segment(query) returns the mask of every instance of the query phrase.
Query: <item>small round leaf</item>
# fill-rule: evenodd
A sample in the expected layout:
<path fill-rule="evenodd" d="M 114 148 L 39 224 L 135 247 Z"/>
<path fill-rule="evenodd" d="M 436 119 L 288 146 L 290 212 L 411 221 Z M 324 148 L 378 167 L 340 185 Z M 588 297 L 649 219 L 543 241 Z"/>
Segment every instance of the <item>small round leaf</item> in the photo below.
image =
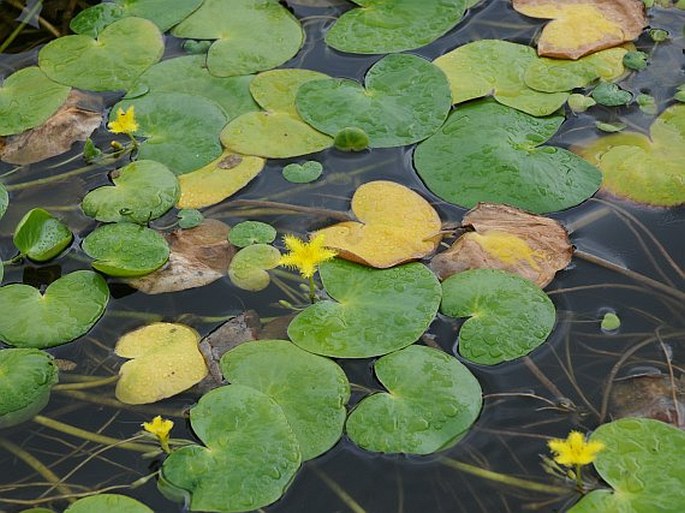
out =
<path fill-rule="evenodd" d="M 301 164 L 297 163 L 292 163 L 285 166 L 282 172 L 283 176 L 288 182 L 301 184 L 313 182 L 319 178 L 323 171 L 323 165 L 317 161 L 306 161 Z"/>
<path fill-rule="evenodd" d="M 13 238 L 14 245 L 25 255 L 35 261 L 46 261 L 56 256 L 72 243 L 73 236 L 69 228 L 59 220 L 43 209 L 35 208 L 28 212 L 17 225 Z"/>
<path fill-rule="evenodd" d="M 228 239 L 233 245 L 242 248 L 254 244 L 269 244 L 275 240 L 277 233 L 276 229 L 270 225 L 259 221 L 245 221 L 234 225 L 228 235 Z"/>

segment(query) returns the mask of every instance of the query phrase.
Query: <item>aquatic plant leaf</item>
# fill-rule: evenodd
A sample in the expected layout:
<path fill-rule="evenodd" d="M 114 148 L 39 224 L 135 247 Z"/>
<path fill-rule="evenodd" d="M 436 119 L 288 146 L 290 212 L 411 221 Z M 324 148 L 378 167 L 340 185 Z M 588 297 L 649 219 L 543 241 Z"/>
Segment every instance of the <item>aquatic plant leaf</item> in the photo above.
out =
<path fill-rule="evenodd" d="M 637 202 L 657 206 L 672 207 L 685 204 L 685 105 L 676 104 L 663 111 L 652 124 L 649 137 L 641 133 L 627 132 L 605 136 L 573 149 L 579 154 L 601 170 L 603 176 L 602 189 L 610 194 Z"/>
<path fill-rule="evenodd" d="M 568 97 L 567 92 L 546 93 L 532 89 L 525 84 L 524 75 L 527 69 L 537 61 L 535 51 L 528 46 L 500 40 L 479 40 L 461 46 L 435 59 L 433 63 L 445 73 L 449 81 L 453 103 L 458 104 L 466 101 L 491 95 L 497 102 L 522 111 L 534 116 L 546 116 L 555 112 L 562 106 Z"/>
<path fill-rule="evenodd" d="M 203 222 L 204 218 L 203 214 L 199 210 L 195 209 L 182 209 L 177 212 L 178 224 L 179 228 L 186 230 L 197 227 Z"/>
<path fill-rule="evenodd" d="M 51 80 L 81 89 L 101 91 L 128 90 L 143 71 L 160 59 L 164 50 L 163 36 L 153 22 L 140 18 L 128 17 L 115 22 L 103 29 L 97 39 L 84 35 L 70 35 L 55 39 L 42 48 L 39 53 L 39 67 Z"/>
<path fill-rule="evenodd" d="M 212 511 L 221 513 L 248 512 L 273 503 L 285 492 L 301 463 L 301 455 L 298 441 L 283 411 L 273 399 L 253 388 L 236 384 L 215 389 L 204 395 L 190 411 L 190 421 L 194 432 L 206 446 L 190 445 L 174 450 L 163 462 L 161 473 L 162 487 L 190 496 L 190 511 Z"/>
<path fill-rule="evenodd" d="M 215 39 L 207 54 L 207 67 L 214 76 L 226 76 L 245 75 L 274 68 L 286 62 L 298 52 L 304 41 L 304 32 L 298 20 L 276 0 L 205 0 L 201 7 L 174 28 L 172 34 L 177 37 L 197 39 Z M 256 33 L 261 37 L 255 38 Z"/>
<path fill-rule="evenodd" d="M 32 260 L 40 262 L 49 260 L 56 256 L 72 243 L 73 235 L 67 226 L 44 209 L 34 208 L 25 214 L 16 227 L 13 236 L 13 242 L 23 255 L 27 256 Z"/>
<path fill-rule="evenodd" d="M 60 345 L 75 339 L 86 333 L 103 314 L 109 299 L 109 291 L 105 280 L 96 272 L 81 270 L 65 275 L 50 284 L 42 294 L 38 289 L 24 284 L 12 284 L 0 287 L 0 340 L 8 344 L 19 347 L 45 348 Z"/>
<path fill-rule="evenodd" d="M 452 113 L 443 127 L 433 136 L 418 146 L 414 155 L 415 168 L 431 191 L 448 202 L 472 209 L 479 202 L 501 203 L 524 209 L 534 213 L 545 213 L 564 209 L 577 205 L 593 195 L 599 187 L 602 175 L 599 170 L 565 149 L 541 144 L 551 138 L 565 119 L 560 116 L 537 118 L 487 100 L 464 105 Z"/>
<path fill-rule="evenodd" d="M 257 221 L 245 221 L 234 225 L 228 235 L 228 239 L 233 245 L 242 248 L 254 244 L 270 244 L 275 240 L 277 233 L 276 229 L 269 224 Z"/>
<path fill-rule="evenodd" d="M 275 247 L 265 244 L 253 244 L 243 248 L 237 252 L 228 267 L 228 275 L 233 285 L 241 289 L 254 292 L 265 289 L 270 283 L 270 277 L 267 271 L 273 269 L 279 265 L 281 254 Z"/>
<path fill-rule="evenodd" d="M 609 107 L 616 107 L 630 104 L 633 97 L 631 92 L 621 89 L 617 84 L 602 82 L 596 86 L 591 93 L 592 97 L 598 104 Z"/>
<path fill-rule="evenodd" d="M 332 136 L 349 127 L 355 127 L 365 131 L 369 138 L 369 147 L 376 148 L 402 146 L 423 140 L 434 133 L 444 122 L 450 109 L 451 99 L 448 80 L 442 71 L 423 58 L 407 54 L 397 54 L 384 57 L 373 65 L 366 74 L 365 87 L 350 79 L 330 79 L 308 82 L 300 86 L 297 95 L 296 104 L 298 111 L 304 120 L 318 130 Z"/>
<path fill-rule="evenodd" d="M 641 0 L 573 0 L 562 2 L 554 0 L 512 0 L 512 7 L 520 13 L 530 17 L 555 20 L 545 26 L 538 41 L 537 49 L 538 55 L 559 58 L 577 59 L 582 56 L 603 49 L 613 47 L 637 38 L 647 24 L 644 5 Z"/>
<path fill-rule="evenodd" d="M 170 250 L 166 241 L 162 235 L 149 228 L 126 222 L 121 222 L 98 227 L 83 240 L 82 245 L 84 252 L 94 260 L 91 265 L 96 269 L 111 276 L 120 277 L 132 277 L 146 275 L 161 267 L 168 259 Z"/>
<path fill-rule="evenodd" d="M 413 0 L 352 0 L 360 6 L 344 13 L 327 32 L 325 39 L 328 45 L 342 52 L 362 54 L 380 54 L 405 51 L 422 47 L 434 41 L 452 29 L 462 18 L 465 12 L 465 0 L 424 0 L 420 2 Z"/>
<path fill-rule="evenodd" d="M 317 161 L 306 161 L 302 163 L 292 163 L 285 166 L 282 171 L 283 176 L 288 182 L 300 184 L 310 183 L 318 179 L 321 175 L 323 171 L 323 165 Z"/>
<path fill-rule="evenodd" d="M 364 358 L 386 354 L 403 348 L 415 342 L 428 327 L 435 317 L 441 297 L 440 285 L 435 276 L 428 268 L 417 262 L 382 270 L 374 269 L 339 259 L 321 264 L 319 273 L 325 289 L 332 299 L 319 301 L 298 314 L 288 327 L 288 335 L 293 342 L 303 349 L 321 355 L 344 358 Z"/>
<path fill-rule="evenodd" d="M 443 295 L 441 310 L 444 314 L 453 317 L 470 317 L 463 324 L 459 332 L 458 347 L 459 353 L 469 360 L 480 364 L 493 365 L 524 356 L 543 343 L 551 332 L 555 322 L 555 308 L 553 303 L 539 287 L 530 281 L 505 271 L 490 269 L 474 269 L 453 275 L 443 282 Z"/>
<path fill-rule="evenodd" d="M 297 93 L 300 86 L 311 81 L 329 79 L 329 75 L 316 71 L 297 68 L 289 68 L 266 71 L 258 74 L 249 86 L 253 98 L 264 110 L 268 111 L 285 113 L 295 118 L 300 119 L 296 104 Z"/>
<path fill-rule="evenodd" d="M 179 176 L 179 182 L 181 189 L 181 194 L 177 207 L 182 208 L 203 208 L 220 202 L 230 197 L 244 187 L 261 172 L 265 164 L 265 160 L 259 157 L 240 155 L 225 149 L 222 154 L 216 159 L 203 167 Z"/>
<path fill-rule="evenodd" d="M 52 81 L 37 66 L 31 66 L 13 73 L 4 80 L 0 87 L 0 136 L 13 135 L 38 126 L 48 120 L 68 98 L 70 91 L 70 87 Z"/>
<path fill-rule="evenodd" d="M 682 455 L 685 450 L 685 432 L 671 425 L 652 419 L 625 418 L 601 425 L 592 433 L 590 440 L 603 442 L 606 448 L 598 454 L 594 464 L 598 473 L 614 490 L 592 490 L 569 509 L 569 513 L 575 513 L 635 511 L 670 513 L 679 513 L 685 504 L 682 487 L 685 477 L 685 467 L 682 463 Z"/>
<path fill-rule="evenodd" d="M 224 354 L 220 363 L 223 374 L 228 382 L 254 388 L 266 394 L 280 406 L 299 442 L 303 462 L 316 457 L 327 451 L 340 439 L 347 414 L 345 406 L 350 396 L 350 386 L 344 371 L 333 361 L 304 351 L 287 340 L 260 340 L 242 344 Z"/>
<path fill-rule="evenodd" d="M 128 93 L 126 98 L 135 98 L 147 94 L 153 94 L 168 92 L 185 93 L 204 97 L 214 101 L 222 108 L 228 119 L 233 119 L 247 112 L 260 110 L 249 92 L 249 87 L 254 75 L 238 76 L 222 78 L 211 75 L 206 66 L 206 55 L 190 55 L 165 60 L 151 67 L 141 75 Z"/>
<path fill-rule="evenodd" d="M 130 497 L 114 494 L 99 494 L 94 496 L 81 498 L 66 509 L 63 513 L 92 513 L 96 511 L 99 513 L 154 513 L 153 510 L 142 503 Z"/>
<path fill-rule="evenodd" d="M 114 351 L 120 357 L 130 359 L 121 366 L 115 392 L 117 399 L 125 404 L 142 404 L 153 403 L 184 391 L 201 381 L 208 373 L 204 358 L 197 347 L 201 337 L 195 330 L 183 324 L 158 322 L 141 327 L 124 335 L 117 341 Z"/>
<path fill-rule="evenodd" d="M 380 358 L 374 365 L 377 378 L 388 389 L 389 393 L 375 393 L 363 399 L 350 414 L 346 426 L 346 432 L 353 442 L 365 450 L 386 453 L 428 454 L 438 451 L 455 442 L 476 420 L 482 407 L 482 391 L 478 381 L 468 369 L 455 358 L 441 351 L 423 346 L 414 345 Z"/>
<path fill-rule="evenodd" d="M 0 183 L 0 220 L 4 215 L 9 205 L 9 197 L 8 193 L 6 189 L 2 183 Z"/>
<path fill-rule="evenodd" d="M 442 281 L 454 274 L 470 269 L 480 268 L 499 269 L 514 273 L 532 281 L 542 288 L 552 281 L 556 272 L 564 268 L 570 263 L 573 251 L 567 232 L 558 221 L 546 217 L 533 215 L 512 207 L 496 204 L 481 203 L 465 215 L 462 221 L 462 227 L 468 230 L 447 250 L 433 257 L 430 266 Z"/>
<path fill-rule="evenodd" d="M 621 321 L 619 317 L 615 313 L 611 312 L 606 312 L 603 317 L 600 326 L 601 330 L 607 332 L 615 331 L 619 329 L 621 325 Z"/>
<path fill-rule="evenodd" d="M 317 231 L 316 234 L 324 235 L 326 247 L 337 250 L 340 257 L 377 268 L 387 268 L 395 265 L 424 257 L 435 250 L 441 239 L 441 221 L 439 215 L 425 199 L 407 187 L 390 181 L 372 181 L 358 187 L 352 199 L 351 206 L 353 212 L 359 221 L 345 221 Z"/>
<path fill-rule="evenodd" d="M 180 187 L 176 176 L 162 164 L 149 160 L 138 160 L 112 172 L 110 176 L 114 186 L 101 186 L 89 192 L 82 201 L 82 208 L 85 214 L 101 222 L 109 222 L 130 221 L 135 223 L 144 224 L 161 216 L 174 206 L 180 195 Z"/>
<path fill-rule="evenodd" d="M 0 430 L 27 421 L 41 411 L 48 403 L 52 386 L 58 381 L 58 370 L 52 356 L 46 352 L 36 349 L 10 348 L 0 350 Z"/>

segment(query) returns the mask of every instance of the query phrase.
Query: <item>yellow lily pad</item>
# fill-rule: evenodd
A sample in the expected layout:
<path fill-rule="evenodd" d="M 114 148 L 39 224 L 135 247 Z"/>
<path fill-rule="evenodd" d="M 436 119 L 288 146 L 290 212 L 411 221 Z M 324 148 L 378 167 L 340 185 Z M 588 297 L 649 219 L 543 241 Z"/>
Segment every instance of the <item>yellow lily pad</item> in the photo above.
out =
<path fill-rule="evenodd" d="M 127 404 L 142 404 L 153 403 L 186 390 L 202 380 L 209 373 L 205 361 L 198 347 L 200 336 L 194 329 L 182 324 L 160 322 L 151 324 L 128 333 L 119 339 L 114 351 L 120 357 L 132 359 L 122 365 L 119 372 L 120 378 L 117 384 L 115 394 L 118 400 Z"/>
<path fill-rule="evenodd" d="M 405 186 L 390 181 L 375 181 L 361 185 L 354 194 L 351 207 L 359 222 L 355 221 L 346 221 L 320 230 L 315 234 L 324 234 L 326 246 L 338 251 L 340 257 L 377 268 L 388 268 L 398 264 L 421 258 L 433 252 L 441 239 L 441 221 L 437 213 L 429 203 L 421 196 Z"/>

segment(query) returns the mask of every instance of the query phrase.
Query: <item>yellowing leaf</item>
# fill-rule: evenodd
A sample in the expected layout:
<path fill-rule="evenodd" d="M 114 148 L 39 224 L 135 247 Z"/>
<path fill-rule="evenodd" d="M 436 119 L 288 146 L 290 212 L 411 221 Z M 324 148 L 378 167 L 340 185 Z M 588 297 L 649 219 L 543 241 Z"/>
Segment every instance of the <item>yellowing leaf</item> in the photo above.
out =
<path fill-rule="evenodd" d="M 538 42 L 538 54 L 542 56 L 576 59 L 582 56 L 605 48 L 609 48 L 637 38 L 647 23 L 642 0 L 513 0 L 514 9 L 527 16 L 554 20 L 545 26 Z"/>
<path fill-rule="evenodd" d="M 203 167 L 192 172 L 184 174 L 178 177 L 181 188 L 181 195 L 177 207 L 182 208 L 202 208 L 218 203 L 231 196 L 248 184 L 251 180 L 257 176 L 264 166 L 265 160 L 259 157 L 239 155 L 228 150 L 224 150 L 223 154 L 217 159 Z"/>
<path fill-rule="evenodd" d="M 118 400 L 128 404 L 141 404 L 152 403 L 177 394 L 191 387 L 203 379 L 208 373 L 205 361 L 197 346 L 201 338 L 195 330 L 182 324 L 166 323 L 154 323 L 128 333 L 119 339 L 114 351 L 117 355 L 131 360 L 123 364 L 119 372 L 120 376 L 115 393 Z"/>
<path fill-rule="evenodd" d="M 405 186 L 390 181 L 375 181 L 364 184 L 357 189 L 352 200 L 352 210 L 360 222 L 353 221 L 343 222 L 315 232 L 324 235 L 326 246 L 338 251 L 340 257 L 378 268 L 386 268 L 423 257 L 435 250 L 440 240 L 441 221 L 437 213 L 425 199 Z"/>

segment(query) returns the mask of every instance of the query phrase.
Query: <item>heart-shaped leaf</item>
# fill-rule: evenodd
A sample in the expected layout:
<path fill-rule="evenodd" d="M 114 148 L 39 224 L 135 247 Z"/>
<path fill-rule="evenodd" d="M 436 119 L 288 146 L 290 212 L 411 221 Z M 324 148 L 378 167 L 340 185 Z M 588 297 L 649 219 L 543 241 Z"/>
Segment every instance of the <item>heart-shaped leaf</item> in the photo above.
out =
<path fill-rule="evenodd" d="M 226 353 L 221 359 L 222 373 L 229 382 L 257 389 L 272 398 L 282 409 L 299 442 L 303 461 L 314 458 L 330 449 L 341 437 L 347 412 L 345 406 L 350 396 L 349 382 L 343 370 L 331 360 L 304 351 L 288 341 L 278 340 L 261 340 L 242 344 Z"/>
<path fill-rule="evenodd" d="M 42 410 L 48 403 L 52 386 L 58 381 L 58 370 L 51 355 L 38 349 L 10 349 L 0 350 L 0 430 L 23 422 L 31 418 Z"/>
<path fill-rule="evenodd" d="M 379 270 L 362 266 L 343 260 L 334 260 L 321 265 L 320 274 L 324 287 L 332 299 L 318 302 L 298 314 L 288 327 L 288 335 L 295 344 L 308 351 L 328 356 L 344 358 L 364 358 L 386 354 L 403 348 L 415 342 L 433 321 L 439 305 L 441 294 L 439 283 L 434 274 L 421 264 L 411 263 L 389 269 Z"/>
<path fill-rule="evenodd" d="M 228 267 L 228 274 L 229 278 L 234 285 L 241 289 L 255 292 L 265 289 L 270 283 L 270 277 L 267 271 L 278 266 L 281 258 L 281 253 L 275 247 L 265 244 L 254 244 L 243 248 L 234 256 Z"/>
<path fill-rule="evenodd" d="M 33 287 L 22 284 L 13 284 L 0 287 L 0 340 L 14 346 L 23 347 L 45 348 L 59 345 L 75 339 L 86 333 L 103 314 L 109 299 L 109 291 L 105 280 L 99 275 L 91 271 L 82 270 L 73 272 L 60 278 L 49 285 L 43 294 Z"/>
<path fill-rule="evenodd" d="M 35 208 L 26 213 L 16 227 L 13 237 L 14 244 L 21 252 L 32 260 L 41 262 L 49 260 L 56 256 L 72 243 L 73 235 L 67 226 L 44 209 Z"/>
<path fill-rule="evenodd" d="M 112 494 L 100 494 L 95 496 L 87 497 L 78 500 L 65 510 L 64 513 L 92 513 L 97 511 L 97 513 L 155 513 L 150 508 L 138 501 L 132 498 L 120 495 Z"/>
<path fill-rule="evenodd" d="M 600 105 L 611 107 L 616 107 L 629 104 L 634 96 L 628 91 L 621 89 L 617 84 L 602 82 L 592 91 L 592 98 Z"/>
<path fill-rule="evenodd" d="M 84 35 L 73 35 L 57 38 L 42 48 L 39 54 L 39 66 L 48 77 L 58 82 L 82 89 L 97 91 L 127 90 L 146 69 L 160 59 L 164 50 L 164 44 L 161 33 L 154 23 L 141 18 L 129 17 L 115 22 L 105 28 L 97 39 Z"/>
<path fill-rule="evenodd" d="M 575 150 L 591 163 L 600 168 L 603 176 L 602 189 L 614 195 L 650 205 L 673 207 L 685 203 L 685 105 L 676 104 L 663 111 L 651 126 L 651 137 L 635 132 L 626 132 L 603 137 Z"/>
<path fill-rule="evenodd" d="M 194 228 L 200 225 L 204 220 L 204 216 L 199 210 L 195 209 L 182 209 L 177 212 L 178 224 L 179 228 L 184 229 L 189 229 Z"/>
<path fill-rule="evenodd" d="M 399 54 L 386 56 L 371 67 L 366 76 L 364 87 L 354 81 L 346 79 L 331 79 L 309 82 L 301 85 L 297 94 L 296 105 L 301 117 L 316 129 L 333 136 L 347 127 L 356 127 L 367 133 L 372 148 L 401 146 L 420 141 L 431 135 L 443 124 L 450 109 L 451 99 L 448 81 L 444 74 L 430 62 L 413 55 Z"/>
<path fill-rule="evenodd" d="M 148 228 L 131 223 L 122 222 L 98 227 L 83 240 L 82 247 L 85 253 L 93 259 L 92 266 L 96 269 L 111 276 L 122 277 L 132 277 L 146 275 L 161 267 L 167 260 L 169 256 L 169 247 L 164 237 L 157 232 Z"/>
<path fill-rule="evenodd" d="M 377 393 L 363 399 L 350 414 L 346 426 L 347 435 L 359 446 L 370 451 L 388 453 L 430 454 L 448 446 L 469 429 L 479 415 L 482 405 L 482 392 L 478 381 L 468 369 L 455 358 L 441 351 L 423 346 L 414 345 L 380 358 L 374 365 L 377 378 L 388 389 L 390 393 Z"/>
<path fill-rule="evenodd" d="M 215 389 L 204 395 L 195 407 L 190 410 L 190 422 L 195 433 L 206 446 L 188 445 L 173 451 L 163 463 L 161 474 L 164 485 L 190 496 L 190 510 L 226 513 L 254 511 L 277 500 L 289 485 L 301 462 L 301 455 L 298 441 L 283 411 L 273 399 L 253 388 L 240 385 L 230 385 Z"/>
<path fill-rule="evenodd" d="M 283 176 L 288 182 L 301 184 L 313 182 L 319 178 L 323 171 L 323 165 L 317 161 L 306 161 L 302 163 L 292 163 L 285 166 L 282 172 Z"/>
<path fill-rule="evenodd" d="M 425 199 L 405 186 L 390 181 L 375 181 L 361 185 L 356 191 L 352 199 L 352 210 L 360 222 L 343 222 L 315 232 L 324 235 L 326 246 L 338 251 L 341 257 L 378 268 L 385 268 L 421 258 L 434 251 L 441 240 L 441 221 L 437 213 Z"/>
<path fill-rule="evenodd" d="M 443 282 L 443 297 L 441 307 L 443 313 L 452 317 L 471 317 L 462 324 L 459 334 L 459 353 L 464 357 L 476 363 L 492 365 L 524 356 L 543 343 L 551 332 L 555 322 L 555 307 L 546 294 L 534 283 L 518 276 L 504 271 L 490 269 L 475 269 L 453 275 Z"/>
<path fill-rule="evenodd" d="M 245 221 L 234 225 L 228 235 L 228 239 L 233 245 L 242 248 L 254 244 L 270 244 L 275 240 L 277 233 L 276 229 L 270 225 L 259 221 Z"/>
<path fill-rule="evenodd" d="M 462 18 L 466 8 L 464 0 L 423 0 L 419 3 L 415 0 L 397 0 L 390 2 L 382 0 L 354 0 L 360 7 L 345 12 L 326 33 L 326 43 L 333 48 L 344 52 L 364 54 L 377 54 L 397 52 L 419 48 L 432 42 L 453 28 Z"/>
<path fill-rule="evenodd" d="M 139 160 L 112 172 L 110 176 L 115 186 L 102 186 L 88 193 L 82 201 L 82 208 L 87 215 L 101 222 L 110 222 L 129 221 L 144 224 L 161 216 L 174 206 L 180 195 L 180 187 L 176 176 L 163 165 L 155 161 Z"/>
<path fill-rule="evenodd" d="M 115 393 L 118 400 L 127 404 L 140 404 L 153 403 L 184 391 L 201 381 L 208 373 L 205 361 L 198 348 L 200 337 L 195 330 L 182 324 L 158 322 L 148 325 L 126 334 L 119 339 L 114 350 L 117 355 L 131 360 L 121 366 Z"/>
<path fill-rule="evenodd" d="M 217 39 L 208 50 L 207 65 L 211 73 L 216 76 L 224 76 L 245 75 L 274 68 L 284 63 L 297 53 L 304 41 L 304 34 L 299 22 L 287 9 L 276 0 L 205 0 L 202 6 L 172 30 L 172 34 L 177 37 L 199 39 Z M 255 39 L 255 33 L 261 36 Z"/>
<path fill-rule="evenodd" d="M 430 190 L 447 201 L 470 209 L 480 202 L 503 203 L 537 213 L 551 212 L 575 206 L 593 195 L 600 185 L 601 177 L 599 170 L 565 149 L 540 145 L 552 137 L 564 120 L 561 116 L 537 118 L 487 100 L 460 107 L 454 112 L 438 133 L 418 146 L 414 156 L 416 169 Z"/>

